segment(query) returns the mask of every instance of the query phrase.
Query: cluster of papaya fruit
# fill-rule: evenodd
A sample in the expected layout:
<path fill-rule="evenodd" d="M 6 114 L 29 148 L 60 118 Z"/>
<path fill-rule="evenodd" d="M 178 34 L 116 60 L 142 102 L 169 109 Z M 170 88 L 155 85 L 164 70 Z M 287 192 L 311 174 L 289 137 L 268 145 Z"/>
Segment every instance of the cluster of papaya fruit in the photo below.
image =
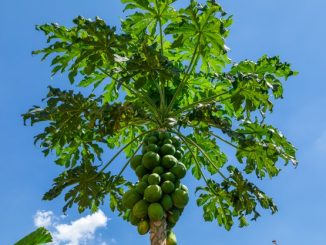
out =
<path fill-rule="evenodd" d="M 142 235 L 148 233 L 151 221 L 159 221 L 166 218 L 169 236 L 168 239 L 170 245 L 174 244 L 175 236 L 171 230 L 175 225 L 189 200 L 188 189 L 185 185 L 181 184 L 180 180 L 185 177 L 187 169 L 184 164 L 179 161 L 183 158 L 184 150 L 181 145 L 180 138 L 164 131 L 165 132 L 154 132 L 144 138 L 143 142 L 142 153 L 133 157 L 130 162 L 131 168 L 135 171 L 139 181 L 132 186 L 123 196 L 122 203 L 129 212 L 129 222 L 138 227 L 138 232 Z"/>

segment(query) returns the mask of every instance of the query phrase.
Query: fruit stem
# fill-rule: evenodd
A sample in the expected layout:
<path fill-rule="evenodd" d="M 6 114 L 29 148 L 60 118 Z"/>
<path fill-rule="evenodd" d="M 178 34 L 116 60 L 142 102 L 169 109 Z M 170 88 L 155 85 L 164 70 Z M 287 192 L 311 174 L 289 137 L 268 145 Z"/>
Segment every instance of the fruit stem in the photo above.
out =
<path fill-rule="evenodd" d="M 151 221 L 150 224 L 150 237 L 151 245 L 166 245 L 167 231 L 167 226 L 166 219 L 165 216 L 162 220 L 158 221 Z"/>

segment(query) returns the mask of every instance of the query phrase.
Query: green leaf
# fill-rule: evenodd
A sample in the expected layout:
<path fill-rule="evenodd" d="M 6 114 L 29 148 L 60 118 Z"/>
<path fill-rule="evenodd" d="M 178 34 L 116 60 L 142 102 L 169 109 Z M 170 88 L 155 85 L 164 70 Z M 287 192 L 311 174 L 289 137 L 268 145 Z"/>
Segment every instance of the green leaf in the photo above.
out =
<path fill-rule="evenodd" d="M 224 226 L 226 230 L 230 230 L 234 223 L 234 219 L 238 217 L 240 227 L 248 225 L 245 217 L 250 215 L 252 220 L 256 220 L 260 215 L 257 209 L 258 205 L 264 209 L 268 209 L 273 213 L 277 212 L 277 208 L 270 197 L 269 197 L 256 186 L 244 178 L 239 170 L 233 166 L 229 166 L 227 169 L 231 175 L 220 184 L 216 183 L 215 181 L 210 179 L 208 182 L 208 186 L 196 189 L 200 194 L 197 200 L 197 205 L 203 207 L 203 216 L 206 221 L 211 221 L 216 220 L 219 226 Z"/>
<path fill-rule="evenodd" d="M 216 14 L 226 15 L 221 6 L 211 1 L 207 1 L 206 5 L 199 4 L 195 1 L 191 1 L 188 7 L 179 11 L 180 14 L 178 19 L 173 19 L 172 21 L 165 30 L 165 34 L 172 35 L 174 41 L 173 41 L 169 51 L 173 54 L 168 57 L 174 60 L 174 57 L 178 57 L 182 53 L 183 60 L 190 60 L 194 53 L 197 53 L 199 59 L 201 57 L 201 70 L 205 72 L 219 72 L 230 62 L 226 55 L 228 48 L 225 46 L 224 41 L 228 34 L 227 28 L 231 22 L 231 17 L 226 18 L 222 17 L 217 19 Z"/>
<path fill-rule="evenodd" d="M 201 175 L 200 166 L 196 165 L 194 167 L 193 165 L 192 172 L 193 176 L 198 180 L 200 180 L 202 176 Z"/>
<path fill-rule="evenodd" d="M 80 213 L 88 209 L 95 211 L 103 202 L 106 195 L 109 194 L 115 197 L 114 202 L 109 205 L 117 209 L 118 203 L 117 199 L 121 199 L 121 194 L 123 191 L 122 186 L 126 184 L 126 181 L 121 177 L 118 178 L 110 173 L 97 172 L 98 167 L 93 166 L 87 163 L 83 163 L 83 164 L 64 172 L 54 179 L 54 186 L 43 196 L 43 200 L 52 200 L 60 195 L 67 188 L 71 187 L 71 189 L 67 191 L 64 197 L 66 203 L 63 208 L 63 212 L 66 213 L 67 209 L 72 207 L 73 204 L 77 204 Z M 118 207 L 119 211 L 123 209 L 122 207 Z"/>
<path fill-rule="evenodd" d="M 239 161 L 246 163 L 245 172 L 250 173 L 254 171 L 259 178 L 263 178 L 267 172 L 269 177 L 274 177 L 279 173 L 279 169 L 275 166 L 278 161 L 282 157 L 286 164 L 291 161 L 296 167 L 297 163 L 295 153 L 295 149 L 293 146 L 278 130 L 271 126 L 264 124 L 260 124 L 256 122 L 245 121 L 236 132 L 233 139 L 239 143 L 236 155 Z"/>
<path fill-rule="evenodd" d="M 193 135 L 187 136 L 190 138 L 201 148 L 210 159 L 212 161 L 209 161 L 205 158 L 201 152 L 197 155 L 201 156 L 201 161 L 200 161 L 207 170 L 211 175 L 215 175 L 218 171 L 221 167 L 222 168 L 227 161 L 227 157 L 226 156 L 221 150 L 217 144 L 216 140 L 210 136 L 210 135 L 205 132 L 197 130 Z M 213 161 L 214 165 L 211 165 Z"/>
<path fill-rule="evenodd" d="M 103 95 L 104 101 L 102 102 L 107 103 L 114 101 L 118 98 L 118 92 L 116 87 L 116 83 L 112 81 L 112 82 L 105 86 Z"/>
<path fill-rule="evenodd" d="M 56 24 L 46 24 L 37 26 L 37 30 L 43 31 L 48 38 L 49 46 L 40 50 L 34 51 L 33 54 L 43 54 L 42 60 L 47 58 L 51 55 L 56 55 L 52 60 L 51 64 L 53 67 L 52 74 L 68 72 L 69 82 L 74 83 L 77 75 L 82 75 L 82 79 L 79 86 L 88 86 L 92 84 L 95 86 L 103 81 L 109 74 L 104 75 L 98 72 L 104 69 L 112 71 L 117 68 L 117 61 L 116 57 L 124 57 L 126 53 L 127 43 L 130 39 L 127 35 L 116 35 L 114 27 L 107 26 L 103 20 L 97 17 L 94 21 L 79 16 L 73 20 L 75 26 L 71 28 L 67 28 Z"/>
<path fill-rule="evenodd" d="M 156 33 L 156 29 L 159 24 L 164 25 L 172 19 L 177 19 L 176 12 L 171 5 L 175 0 L 163 0 L 158 1 L 152 0 L 121 0 L 121 2 L 126 4 L 125 10 L 136 9 L 140 10 L 133 13 L 128 16 L 126 20 L 123 21 L 123 30 L 127 33 L 137 37 L 143 33 L 146 33 L 154 37 Z"/>
<path fill-rule="evenodd" d="M 244 61 L 234 65 L 231 69 L 229 73 L 223 75 L 223 79 L 228 79 L 233 84 L 232 95 L 230 99 L 231 104 L 228 106 L 232 106 L 238 117 L 250 117 L 251 113 L 255 111 L 260 110 L 264 112 L 273 110 L 272 96 L 276 99 L 282 98 L 283 94 L 283 87 L 279 78 L 284 78 L 286 79 L 291 76 L 296 74 L 296 72 L 292 71 L 288 63 L 282 63 L 278 57 L 270 57 L 264 56 L 256 62 L 250 61 Z"/>
<path fill-rule="evenodd" d="M 143 110 L 143 105 L 136 106 L 128 103 L 124 104 L 118 103 L 108 104 L 106 100 L 113 100 L 110 95 L 115 86 L 110 87 L 111 82 L 107 87 L 103 99 L 92 94 L 86 97 L 80 93 L 75 93 L 72 91 L 64 91 L 50 87 L 49 92 L 46 98 L 46 107 L 42 108 L 38 106 L 34 107 L 27 113 L 23 115 L 25 123 L 30 120 L 31 125 L 42 122 L 47 122 L 44 132 L 35 136 L 35 143 L 39 142 L 46 156 L 53 150 L 57 156 L 56 163 L 63 166 L 70 167 L 74 167 L 81 160 L 85 160 L 94 162 L 97 158 L 100 162 L 103 151 L 102 144 L 107 142 L 110 137 L 115 139 L 115 135 L 121 133 L 120 128 L 127 128 L 131 125 L 135 126 L 134 123 L 141 120 L 141 125 L 145 122 L 146 114 Z M 115 141 L 115 145 L 119 147 L 119 142 Z"/>
<path fill-rule="evenodd" d="M 43 227 L 41 227 L 36 230 L 15 243 L 15 245 L 39 245 L 48 243 L 52 242 L 52 237 L 49 231 L 48 231 Z"/>

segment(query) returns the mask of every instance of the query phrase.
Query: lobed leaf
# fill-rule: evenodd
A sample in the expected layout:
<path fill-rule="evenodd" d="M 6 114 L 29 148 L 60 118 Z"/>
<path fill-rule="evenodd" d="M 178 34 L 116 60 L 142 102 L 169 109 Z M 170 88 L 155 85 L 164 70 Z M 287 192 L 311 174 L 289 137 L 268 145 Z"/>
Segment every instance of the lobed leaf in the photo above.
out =
<path fill-rule="evenodd" d="M 63 208 L 64 213 L 75 204 L 78 206 L 78 210 L 81 214 L 85 209 L 90 209 L 95 212 L 100 205 L 104 203 L 104 198 L 109 194 L 116 199 L 110 203 L 112 210 L 116 208 L 121 211 L 123 209 L 121 205 L 121 200 L 123 192 L 123 187 L 127 182 L 121 177 L 118 178 L 109 172 L 108 173 L 98 172 L 98 167 L 92 165 L 88 163 L 84 163 L 81 165 L 64 172 L 54 179 L 53 187 L 43 195 L 43 200 L 52 200 L 57 197 L 66 189 L 70 187 L 71 189 L 67 191 L 64 197 L 66 203 Z"/>
<path fill-rule="evenodd" d="M 23 115 L 25 123 L 29 120 L 31 125 L 42 122 L 47 122 L 47 125 L 42 133 L 35 136 L 35 143 L 39 142 L 45 156 L 54 150 L 57 156 L 56 163 L 66 167 L 73 167 L 78 163 L 81 158 L 93 162 L 97 159 L 101 161 L 101 156 L 103 152 L 103 147 L 106 143 L 109 147 L 119 146 L 115 138 L 120 133 L 122 128 L 127 128 L 140 120 L 143 125 L 146 116 L 141 105 L 137 106 L 129 103 L 115 103 L 111 104 L 103 103 L 102 97 L 96 97 L 92 94 L 86 97 L 79 93 L 75 93 L 72 91 L 64 91 L 50 87 L 49 92 L 45 100 L 47 105 L 44 109 L 35 105 L 29 112 Z M 114 146 L 108 144 L 109 137 L 114 139 Z"/>
<path fill-rule="evenodd" d="M 131 37 L 123 34 L 119 35 L 115 33 L 116 29 L 107 25 L 103 20 L 97 17 L 95 20 L 86 19 L 80 16 L 73 20 L 75 26 L 68 28 L 55 24 L 46 24 L 37 26 L 36 29 L 45 32 L 49 46 L 40 50 L 34 51 L 33 54 L 43 54 L 42 61 L 51 55 L 55 55 L 51 62 L 52 70 L 52 74 L 68 72 L 68 77 L 71 83 L 75 83 L 76 77 L 81 74 L 83 76 L 78 85 L 83 87 L 91 85 L 96 87 L 108 77 L 113 77 L 118 66 L 115 58 L 116 55 L 125 56 L 127 51 L 127 44 Z M 110 75 L 101 73 L 102 69 L 110 71 Z M 116 95 L 114 95 L 107 101 L 112 101 L 116 99 Z"/>
<path fill-rule="evenodd" d="M 211 179 L 208 182 L 209 186 L 197 188 L 197 190 L 200 194 L 197 200 L 197 205 L 202 206 L 204 219 L 211 222 L 215 220 L 217 221 L 218 225 L 223 226 L 226 230 L 230 230 L 234 223 L 236 218 L 239 220 L 239 226 L 242 227 L 248 225 L 246 217 L 250 216 L 252 220 L 256 220 L 260 215 L 258 211 L 258 206 L 264 209 L 268 209 L 273 213 L 277 212 L 277 208 L 270 197 L 269 197 L 256 186 L 244 178 L 239 170 L 233 166 L 229 166 L 228 169 L 230 176 L 220 184 Z"/>
<path fill-rule="evenodd" d="M 168 57 L 172 59 L 181 55 L 181 59 L 186 60 L 190 60 L 195 53 L 198 60 L 201 58 L 201 70 L 204 72 L 220 72 L 230 61 L 226 55 L 228 49 L 225 45 L 224 39 L 228 36 L 227 28 L 232 22 L 230 17 L 226 18 L 216 18 L 217 14 L 226 15 L 220 5 L 212 1 L 207 1 L 206 5 L 199 4 L 195 1 L 191 1 L 187 8 L 179 10 L 179 18 L 172 21 L 165 30 L 165 34 L 172 35 L 173 41 L 170 49 L 171 55 Z"/>

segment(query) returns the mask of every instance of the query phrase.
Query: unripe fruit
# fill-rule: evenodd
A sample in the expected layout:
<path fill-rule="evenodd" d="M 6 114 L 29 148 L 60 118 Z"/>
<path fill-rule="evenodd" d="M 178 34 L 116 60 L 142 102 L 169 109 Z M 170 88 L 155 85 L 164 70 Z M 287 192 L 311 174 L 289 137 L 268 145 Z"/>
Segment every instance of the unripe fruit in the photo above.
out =
<path fill-rule="evenodd" d="M 168 168 L 168 169 L 173 167 L 174 165 L 178 163 L 178 160 L 172 155 L 165 155 L 163 156 L 161 161 L 163 166 L 166 168 Z"/>
<path fill-rule="evenodd" d="M 159 185 L 161 180 L 161 179 L 160 175 L 159 175 L 155 173 L 151 174 L 150 174 L 148 178 L 148 183 L 151 185 Z"/>
<path fill-rule="evenodd" d="M 184 177 L 186 174 L 187 169 L 186 168 L 184 164 L 180 162 L 179 162 L 173 166 L 170 170 L 176 177 L 180 179 Z"/>
<path fill-rule="evenodd" d="M 155 144 L 149 144 L 147 147 L 148 151 L 156 152 L 156 154 L 159 150 L 159 147 Z"/>
<path fill-rule="evenodd" d="M 162 206 L 158 203 L 153 203 L 149 205 L 148 210 L 148 215 L 151 221 L 158 221 L 163 219 L 164 215 L 164 211 Z"/>
<path fill-rule="evenodd" d="M 173 182 L 169 180 L 165 181 L 164 181 L 161 186 L 162 191 L 167 194 L 169 194 L 173 192 L 175 188 L 175 186 Z"/>
<path fill-rule="evenodd" d="M 130 209 L 142 198 L 139 194 L 135 189 L 128 190 L 130 191 L 125 192 L 122 198 L 122 204 L 125 208 Z"/>
<path fill-rule="evenodd" d="M 166 245 L 177 245 L 177 241 L 175 233 L 171 231 L 170 233 L 169 231 L 166 241 Z"/>
<path fill-rule="evenodd" d="M 151 203 L 156 202 L 160 200 L 162 196 L 162 191 L 160 187 L 161 186 L 155 185 L 151 185 L 147 187 L 144 192 L 144 199 Z"/>
<path fill-rule="evenodd" d="M 147 188 L 148 184 L 146 182 L 142 181 L 141 181 L 139 182 L 138 182 L 136 186 L 136 190 L 139 194 L 143 195 L 146 188 Z"/>
<path fill-rule="evenodd" d="M 141 166 L 142 155 L 135 155 L 131 160 L 130 162 L 131 168 L 135 170 L 140 164 Z"/>
<path fill-rule="evenodd" d="M 156 153 L 151 151 L 147 151 L 143 156 L 142 161 L 143 166 L 150 170 L 151 170 L 160 164 L 160 158 L 159 154 Z"/>
<path fill-rule="evenodd" d="M 146 220 L 142 220 L 144 221 L 139 222 L 138 227 L 137 226 L 139 234 L 142 235 L 146 235 L 144 234 L 148 233 L 150 227 L 149 223 Z"/>
<path fill-rule="evenodd" d="M 174 155 L 176 151 L 175 147 L 171 144 L 165 144 L 161 147 L 160 152 L 163 155 Z"/>
<path fill-rule="evenodd" d="M 163 181 L 170 180 L 171 182 L 175 182 L 176 178 L 174 174 L 170 172 L 167 172 L 165 173 L 161 176 Z"/>
<path fill-rule="evenodd" d="M 137 176 L 141 179 L 144 175 L 146 175 L 148 171 L 144 166 L 141 165 L 137 167 L 135 171 Z"/>
<path fill-rule="evenodd" d="M 149 204 L 145 200 L 141 200 L 137 202 L 132 209 L 133 215 L 138 218 L 141 219 L 146 217 L 147 216 L 147 212 Z"/>
<path fill-rule="evenodd" d="M 187 192 L 181 189 L 176 189 L 174 193 L 172 194 L 172 198 L 174 206 L 178 208 L 183 209 L 185 207 L 189 200 L 189 197 Z"/>
<path fill-rule="evenodd" d="M 158 139 L 158 138 L 154 136 L 150 136 L 148 139 L 148 144 L 152 144 L 151 143 L 153 144 L 157 143 Z"/>
<path fill-rule="evenodd" d="M 165 171 L 163 167 L 162 166 L 159 166 L 155 167 L 152 171 L 152 172 L 160 175 L 164 173 Z"/>
<path fill-rule="evenodd" d="M 165 211 L 169 211 L 173 206 L 173 201 L 170 195 L 165 194 L 162 198 L 161 203 L 162 206 Z"/>

